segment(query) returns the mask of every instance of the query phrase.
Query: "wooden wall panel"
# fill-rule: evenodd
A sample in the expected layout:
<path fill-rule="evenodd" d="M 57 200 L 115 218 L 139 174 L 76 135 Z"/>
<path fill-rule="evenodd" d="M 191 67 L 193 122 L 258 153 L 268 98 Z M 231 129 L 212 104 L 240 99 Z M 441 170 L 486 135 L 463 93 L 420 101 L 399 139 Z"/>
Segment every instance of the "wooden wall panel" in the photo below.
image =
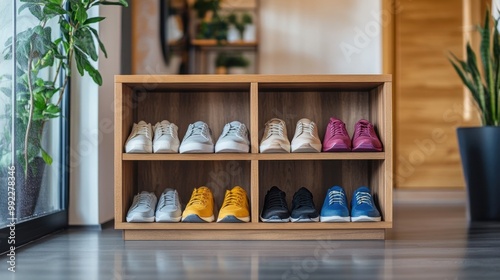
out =
<path fill-rule="evenodd" d="M 463 0 L 417 0 L 397 0 L 398 11 L 395 15 L 396 79 L 395 105 L 397 117 L 395 121 L 396 128 L 395 185 L 399 187 L 460 187 L 464 185 L 460 162 L 455 130 L 462 121 L 464 94 L 462 84 L 447 59 L 449 50 L 462 57 L 463 39 Z"/>

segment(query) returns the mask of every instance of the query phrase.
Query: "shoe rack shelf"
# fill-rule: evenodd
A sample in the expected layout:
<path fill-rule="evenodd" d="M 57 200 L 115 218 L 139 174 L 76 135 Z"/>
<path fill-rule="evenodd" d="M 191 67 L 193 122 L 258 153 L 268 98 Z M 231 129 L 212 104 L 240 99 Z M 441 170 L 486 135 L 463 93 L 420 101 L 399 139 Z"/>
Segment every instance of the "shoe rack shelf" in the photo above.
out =
<path fill-rule="evenodd" d="M 392 84 L 391 75 L 136 75 L 115 76 L 115 228 L 124 230 L 124 240 L 295 240 L 318 239 L 384 239 L 386 229 L 392 228 Z M 250 203 L 251 221 L 247 223 L 126 223 L 125 218 L 135 194 L 143 190 L 155 192 L 158 197 L 166 186 L 177 189 L 182 203 L 187 203 L 194 188 L 203 185 L 210 187 L 215 199 L 214 215 L 217 216 L 226 189 L 239 185 L 247 191 Z M 349 202 L 354 189 L 363 185 L 369 186 L 382 216 L 382 222 L 344 223 L 262 223 L 259 217 L 267 190 L 274 185 L 286 192 L 289 206 L 293 195 L 301 186 L 307 187 L 313 194 L 316 207 L 320 211 L 327 188 L 336 185 L 344 186 Z M 245 123 L 249 129 L 251 146 L 250 153 L 240 154 L 124 154 L 124 146 L 134 122 L 144 120 L 153 124 L 166 119 L 179 126 L 179 137 L 181 141 L 189 124 L 199 120 L 206 122 L 211 128 L 215 143 L 226 123 L 235 120 Z M 286 122 L 289 140 L 293 138 L 296 122 L 304 116 L 316 122 L 322 140 L 328 120 L 332 115 L 343 120 L 351 137 L 356 122 L 360 119 L 368 119 L 375 127 L 384 146 L 383 152 L 345 153 L 315 153 L 259 154 L 259 145 L 266 121 L 274 117 L 282 119 Z"/>

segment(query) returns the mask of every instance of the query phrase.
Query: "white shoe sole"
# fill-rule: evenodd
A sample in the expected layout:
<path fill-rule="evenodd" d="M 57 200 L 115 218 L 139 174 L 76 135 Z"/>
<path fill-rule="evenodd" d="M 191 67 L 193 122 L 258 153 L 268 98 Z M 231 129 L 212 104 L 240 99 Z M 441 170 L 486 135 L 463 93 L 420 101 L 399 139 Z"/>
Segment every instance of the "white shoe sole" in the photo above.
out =
<path fill-rule="evenodd" d="M 293 141 L 292 144 L 291 149 L 292 153 L 319 153 L 321 150 L 322 146 L 321 144 L 303 143 L 299 145 L 294 145 Z"/>
<path fill-rule="evenodd" d="M 290 218 L 283 219 L 279 219 L 275 218 L 265 219 L 261 217 L 260 218 L 262 222 L 277 223 L 285 223 L 290 221 Z"/>
<path fill-rule="evenodd" d="M 127 216 L 126 221 L 130 223 L 135 223 L 135 222 L 139 223 L 144 222 L 153 222 L 155 221 L 155 217 L 143 217 L 139 215 L 134 215 L 132 216 Z"/>
<path fill-rule="evenodd" d="M 153 152 L 156 153 L 178 153 L 179 147 L 179 145 L 171 145 L 168 143 L 163 143 L 159 142 L 161 143 L 153 143 Z"/>
<path fill-rule="evenodd" d="M 305 223 L 310 222 L 319 222 L 320 218 L 318 217 L 314 218 L 299 218 L 297 219 L 291 218 L 291 222 L 296 222 L 301 223 L 301 222 Z"/>
<path fill-rule="evenodd" d="M 265 145 L 261 145 L 260 148 L 260 153 L 290 153 L 290 146 L 289 144 L 285 144 L 271 143 L 273 144 Z"/>
<path fill-rule="evenodd" d="M 125 149 L 126 153 L 152 153 L 152 145 L 138 144 L 126 144 Z"/>
<path fill-rule="evenodd" d="M 162 215 L 157 215 L 155 219 L 156 222 L 180 222 L 181 218 L 181 216 L 175 217 L 171 217 L 170 215 L 166 214 Z"/>
<path fill-rule="evenodd" d="M 350 222 L 351 220 L 349 216 L 345 217 L 339 216 L 320 216 L 320 222 Z"/>
<path fill-rule="evenodd" d="M 381 217 L 374 217 L 364 216 L 360 216 L 358 217 L 351 217 L 351 221 L 354 222 L 377 222 L 381 221 Z"/>
<path fill-rule="evenodd" d="M 214 153 L 214 146 L 215 145 L 211 144 L 193 143 L 190 143 L 186 144 L 181 144 L 179 151 L 181 153 Z"/>
<path fill-rule="evenodd" d="M 225 142 L 221 143 L 217 143 L 215 147 L 215 153 L 248 153 L 249 151 L 249 145 L 235 142 Z"/>

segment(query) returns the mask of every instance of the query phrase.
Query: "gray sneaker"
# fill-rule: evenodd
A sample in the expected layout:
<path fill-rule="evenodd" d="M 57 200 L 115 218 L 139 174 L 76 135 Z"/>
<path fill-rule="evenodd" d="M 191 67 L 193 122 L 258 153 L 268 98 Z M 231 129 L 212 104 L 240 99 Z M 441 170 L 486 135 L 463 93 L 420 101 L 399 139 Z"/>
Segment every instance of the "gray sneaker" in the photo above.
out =
<path fill-rule="evenodd" d="M 182 213 L 181 206 L 178 193 L 176 190 L 170 188 L 166 188 L 163 193 L 162 193 L 158 202 L 156 213 L 156 222 L 180 222 Z"/>
<path fill-rule="evenodd" d="M 179 153 L 214 153 L 214 146 L 212 138 L 211 131 L 207 124 L 201 121 L 198 121 L 193 124 L 190 124 L 184 137 L 179 149 Z"/>
<path fill-rule="evenodd" d="M 129 210 L 127 214 L 126 221 L 129 222 L 154 222 L 155 218 L 155 208 L 157 200 L 156 195 L 151 192 L 143 191 L 134 197 L 132 205 Z"/>
<path fill-rule="evenodd" d="M 238 121 L 234 121 L 225 125 L 224 129 L 215 146 L 215 153 L 249 153 L 249 146 L 248 131 L 245 124 L 241 123 Z"/>

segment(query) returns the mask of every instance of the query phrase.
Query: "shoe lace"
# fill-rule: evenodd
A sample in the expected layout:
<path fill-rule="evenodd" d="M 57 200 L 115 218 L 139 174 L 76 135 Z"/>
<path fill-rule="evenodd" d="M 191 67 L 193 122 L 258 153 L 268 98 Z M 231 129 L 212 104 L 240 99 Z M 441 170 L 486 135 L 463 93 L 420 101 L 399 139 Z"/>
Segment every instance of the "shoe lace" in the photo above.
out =
<path fill-rule="evenodd" d="M 157 137 L 165 135 L 170 135 L 168 136 L 174 137 L 175 130 L 174 129 L 172 124 L 159 124 L 155 129 L 155 135 L 157 135 Z"/>
<path fill-rule="evenodd" d="M 302 206 L 313 207 L 312 195 L 310 193 L 303 191 L 305 192 L 301 192 L 294 197 L 294 199 L 295 205 Z"/>
<path fill-rule="evenodd" d="M 344 124 L 338 121 L 333 121 L 332 123 L 331 121 L 329 128 L 330 128 L 331 136 L 332 137 L 336 135 L 345 135 L 345 128 Z"/>
<path fill-rule="evenodd" d="M 357 194 L 356 192 L 356 197 L 357 205 L 363 204 L 367 204 L 371 206 L 373 206 L 371 196 L 372 195 L 366 192 L 358 192 Z"/>
<path fill-rule="evenodd" d="M 227 124 L 229 127 L 226 132 L 224 136 L 224 137 L 229 136 L 241 136 L 244 134 L 244 130 L 242 125 L 235 125 Z"/>
<path fill-rule="evenodd" d="M 356 127 L 356 135 L 361 136 L 366 136 L 371 137 L 371 129 L 370 131 L 371 125 L 368 123 L 360 122 Z"/>
<path fill-rule="evenodd" d="M 208 197 L 208 193 L 205 191 L 197 189 L 193 194 L 187 206 L 198 205 L 204 205 L 207 203 Z"/>
<path fill-rule="evenodd" d="M 192 136 L 202 136 L 207 139 L 209 138 L 208 135 L 208 126 L 204 125 L 196 125 L 190 124 L 189 129 L 190 127 L 190 132 L 189 137 Z"/>
<path fill-rule="evenodd" d="M 151 196 L 148 194 L 138 194 L 134 199 L 134 203 L 133 201 L 134 206 L 133 209 L 135 209 L 139 207 L 140 206 L 145 206 L 150 207 L 151 205 Z"/>
<path fill-rule="evenodd" d="M 307 133 L 311 135 L 312 136 L 314 136 L 313 131 L 314 133 L 315 124 L 316 123 L 312 122 L 308 124 L 300 122 L 297 126 L 297 131 L 299 131 L 299 134 L 297 135 L 300 135 L 304 133 Z"/>
<path fill-rule="evenodd" d="M 150 130 L 148 125 L 146 124 L 138 124 L 136 128 L 135 136 L 136 135 L 144 135 L 148 138 L 150 138 Z"/>
<path fill-rule="evenodd" d="M 164 206 L 174 204 L 172 205 L 178 206 L 177 204 L 177 200 L 175 198 L 175 192 L 167 192 L 163 197 L 161 206 L 163 207 Z"/>
<path fill-rule="evenodd" d="M 269 208 L 278 207 L 287 207 L 286 205 L 285 194 L 282 192 L 275 191 L 277 192 L 272 192 L 268 193 L 268 202 Z"/>
<path fill-rule="evenodd" d="M 224 202 L 222 208 L 229 206 L 241 206 L 243 203 L 244 199 L 245 199 L 243 194 L 239 192 L 237 192 L 229 191 L 224 200 Z"/>
<path fill-rule="evenodd" d="M 281 137 L 283 137 L 284 133 L 284 127 L 281 123 L 275 124 L 272 123 L 268 124 L 268 133 L 266 137 L 267 138 L 268 138 L 273 135 L 278 135 Z"/>
<path fill-rule="evenodd" d="M 344 193 L 340 191 L 333 190 L 328 193 L 329 199 L 329 205 L 331 205 L 335 203 L 340 203 L 338 204 L 344 205 L 345 203 L 345 195 Z"/>

